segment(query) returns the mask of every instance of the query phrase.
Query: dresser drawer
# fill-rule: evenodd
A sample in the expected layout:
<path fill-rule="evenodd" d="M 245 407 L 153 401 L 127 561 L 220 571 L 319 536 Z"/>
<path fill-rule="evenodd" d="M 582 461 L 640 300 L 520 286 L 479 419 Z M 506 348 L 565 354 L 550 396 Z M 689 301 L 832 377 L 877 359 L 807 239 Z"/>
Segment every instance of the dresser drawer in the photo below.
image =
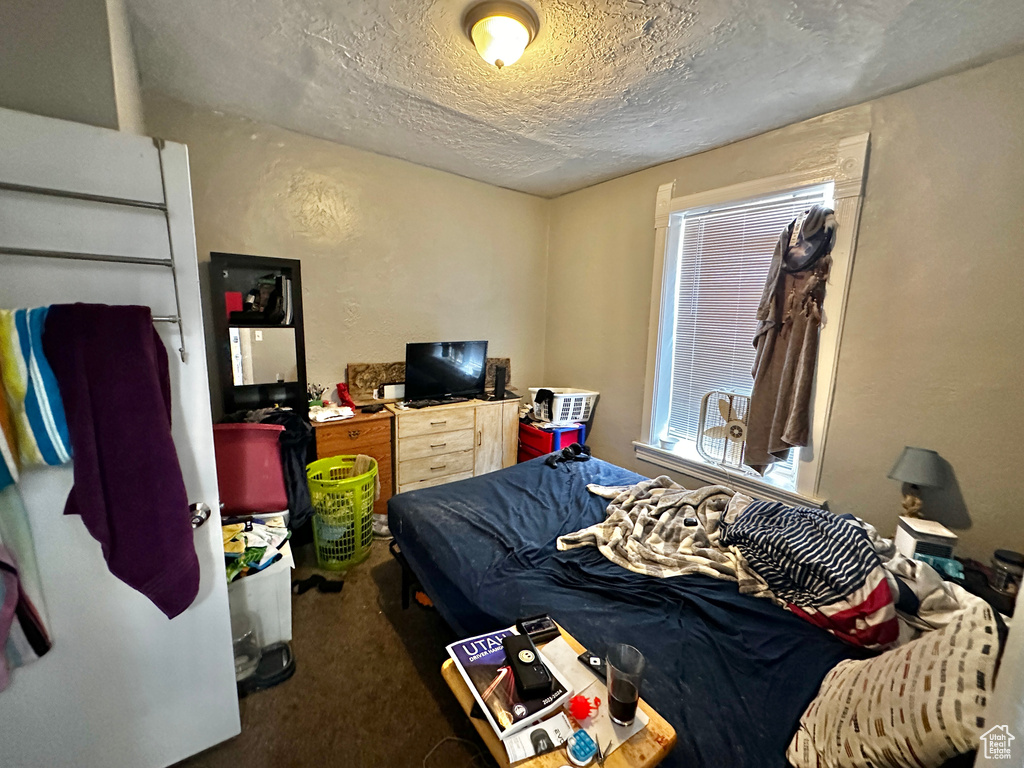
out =
<path fill-rule="evenodd" d="M 460 408 L 426 409 L 418 413 L 403 413 L 399 418 L 398 434 L 400 439 L 422 435 L 463 430 L 467 429 L 472 430 L 475 425 L 475 413 L 472 407 Z"/>
<path fill-rule="evenodd" d="M 457 431 L 414 436 L 401 439 L 398 443 L 398 461 L 402 461 L 471 450 L 474 446 L 475 433 L 473 429 L 466 429 Z"/>
<path fill-rule="evenodd" d="M 473 472 L 463 472 L 452 475 L 425 480 L 413 483 L 408 483 L 399 487 L 397 492 L 402 493 L 423 488 L 427 488 L 473 477 Z"/>
<path fill-rule="evenodd" d="M 398 484 L 403 486 L 408 484 L 465 472 L 472 472 L 474 468 L 474 454 L 472 450 L 462 452 L 400 461 L 398 465 Z"/>
<path fill-rule="evenodd" d="M 322 458 L 332 456 L 357 454 L 365 451 L 360 447 L 373 444 L 390 443 L 391 435 L 391 419 L 376 419 L 351 423 L 344 422 L 316 427 L 317 457 Z"/>

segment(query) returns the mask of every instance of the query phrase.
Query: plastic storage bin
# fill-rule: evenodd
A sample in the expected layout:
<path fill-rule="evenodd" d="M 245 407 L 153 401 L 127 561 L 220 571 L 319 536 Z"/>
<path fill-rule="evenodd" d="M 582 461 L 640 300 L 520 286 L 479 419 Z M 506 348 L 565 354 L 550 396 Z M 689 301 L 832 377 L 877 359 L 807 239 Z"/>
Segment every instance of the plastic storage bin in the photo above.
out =
<path fill-rule="evenodd" d="M 579 426 L 556 427 L 545 429 L 541 429 L 527 423 L 519 423 L 519 434 L 518 462 L 521 463 L 558 450 L 575 442 L 584 443 L 585 427 Z"/>
<path fill-rule="evenodd" d="M 214 426 L 214 443 L 221 502 L 225 514 L 244 514 L 285 511 L 288 507 L 279 443 L 279 438 L 284 429 L 280 424 L 219 424 Z"/>
<path fill-rule="evenodd" d="M 260 639 L 263 647 L 282 642 L 289 642 L 292 638 L 292 609 L 291 578 L 294 562 L 289 543 L 285 543 L 281 550 L 282 558 L 264 569 L 228 583 L 228 594 L 231 613 L 245 612 L 255 616 L 258 622 Z"/>
<path fill-rule="evenodd" d="M 533 404 L 533 415 L 537 419 L 555 424 L 567 424 L 577 422 L 584 422 L 588 420 L 598 396 L 598 392 L 580 389 L 566 388 L 548 388 L 554 395 L 551 403 L 541 403 L 537 401 L 537 394 L 541 388 L 530 388 Z"/>
<path fill-rule="evenodd" d="M 344 570 L 364 560 L 369 554 L 373 534 L 372 521 L 377 471 L 377 461 L 371 458 L 371 470 L 356 476 L 351 476 L 357 456 L 336 456 L 315 461 L 307 466 L 307 478 L 314 511 L 313 530 L 318 563 L 322 569 Z"/>

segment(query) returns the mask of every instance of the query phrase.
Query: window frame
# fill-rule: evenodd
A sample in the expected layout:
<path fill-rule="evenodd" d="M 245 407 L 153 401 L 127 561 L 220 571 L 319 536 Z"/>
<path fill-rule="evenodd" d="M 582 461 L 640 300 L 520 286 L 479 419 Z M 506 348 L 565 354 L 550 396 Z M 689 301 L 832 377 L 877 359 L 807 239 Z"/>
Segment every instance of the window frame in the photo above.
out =
<path fill-rule="evenodd" d="M 822 459 L 827 442 L 850 278 L 852 274 L 871 134 L 865 133 L 840 139 L 835 146 L 834 161 L 816 168 L 778 175 L 679 197 L 674 197 L 675 180 L 658 188 L 655 211 L 655 246 L 641 438 L 633 443 L 635 456 L 640 460 L 710 482 L 721 483 L 763 498 L 820 506 L 823 502 L 820 487 Z M 790 192 L 824 183 L 834 183 L 833 200 L 838 227 L 823 310 L 826 321 L 821 330 L 811 412 L 811 435 L 809 445 L 802 449 L 796 467 L 796 492 L 777 487 L 764 480 L 710 464 L 683 452 L 660 447 L 657 435 L 663 430 L 671 384 L 672 355 L 670 346 L 675 324 L 674 310 L 679 227 L 671 227 L 672 216 L 693 210 Z"/>

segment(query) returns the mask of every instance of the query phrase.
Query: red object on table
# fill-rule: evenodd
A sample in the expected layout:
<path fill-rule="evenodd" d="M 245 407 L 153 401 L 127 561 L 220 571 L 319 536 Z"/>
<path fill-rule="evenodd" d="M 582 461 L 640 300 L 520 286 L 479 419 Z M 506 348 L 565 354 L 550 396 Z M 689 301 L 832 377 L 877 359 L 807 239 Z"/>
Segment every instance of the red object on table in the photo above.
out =
<path fill-rule="evenodd" d="M 347 384 L 343 383 L 337 383 L 337 389 L 339 400 L 341 406 L 347 406 L 355 410 L 356 406 L 349 392 Z"/>
<path fill-rule="evenodd" d="M 601 701 L 599 697 L 594 697 L 592 702 L 586 697 L 582 695 L 576 695 L 569 700 L 569 710 L 572 717 L 578 721 L 585 720 L 599 708 Z"/>

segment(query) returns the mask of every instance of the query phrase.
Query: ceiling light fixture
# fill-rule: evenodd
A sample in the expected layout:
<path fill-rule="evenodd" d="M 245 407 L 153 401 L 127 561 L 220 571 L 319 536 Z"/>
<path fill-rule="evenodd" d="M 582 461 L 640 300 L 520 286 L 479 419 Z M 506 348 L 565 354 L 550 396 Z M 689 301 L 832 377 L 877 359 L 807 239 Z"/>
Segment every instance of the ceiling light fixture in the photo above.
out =
<path fill-rule="evenodd" d="M 516 2 L 496 0 L 478 3 L 468 10 L 463 21 L 464 29 L 482 58 L 500 69 L 517 61 L 538 33 L 539 21 L 535 13 L 529 8 Z"/>

